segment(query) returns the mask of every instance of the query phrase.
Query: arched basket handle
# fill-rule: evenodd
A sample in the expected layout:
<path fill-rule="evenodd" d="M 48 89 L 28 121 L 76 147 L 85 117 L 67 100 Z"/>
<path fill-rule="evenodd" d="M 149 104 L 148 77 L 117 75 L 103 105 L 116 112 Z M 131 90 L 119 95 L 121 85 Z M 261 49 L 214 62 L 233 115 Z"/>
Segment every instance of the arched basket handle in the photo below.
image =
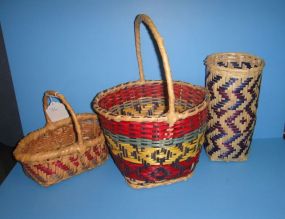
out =
<path fill-rule="evenodd" d="M 172 125 L 177 121 L 178 117 L 177 113 L 175 111 L 175 97 L 174 93 L 173 82 L 170 67 L 168 58 L 163 41 L 163 40 L 153 22 L 149 16 L 142 14 L 141 14 L 136 17 L 135 22 L 135 42 L 136 52 L 139 69 L 140 81 L 145 83 L 144 74 L 142 60 L 141 52 L 140 37 L 140 24 L 143 23 L 149 28 L 156 42 L 161 56 L 167 84 L 167 88 L 169 100 L 168 102 L 169 106 L 169 109 L 167 113 L 168 122 L 170 126 L 174 126 Z"/>
<path fill-rule="evenodd" d="M 47 91 L 44 93 L 43 102 L 43 107 L 46 120 L 46 126 L 51 126 L 52 124 L 52 122 L 47 113 L 46 110 L 48 106 L 48 98 L 50 97 L 54 97 L 60 100 L 64 106 L 65 106 L 71 117 L 75 129 L 77 141 L 80 146 L 84 145 L 83 144 L 83 141 L 81 129 L 76 115 L 69 103 L 68 103 L 63 95 L 57 92 L 53 91 Z"/>

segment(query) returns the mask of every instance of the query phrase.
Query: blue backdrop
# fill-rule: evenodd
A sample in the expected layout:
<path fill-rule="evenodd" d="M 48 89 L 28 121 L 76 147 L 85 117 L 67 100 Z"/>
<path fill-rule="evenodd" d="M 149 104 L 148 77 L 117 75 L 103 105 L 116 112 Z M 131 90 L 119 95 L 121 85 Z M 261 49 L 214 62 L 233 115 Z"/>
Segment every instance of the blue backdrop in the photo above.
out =
<path fill-rule="evenodd" d="M 42 109 L 42 97 L 44 90 L 53 89 L 63 93 L 77 112 L 92 112 L 90 104 L 96 93 L 119 83 L 138 79 L 138 72 L 135 53 L 133 27 L 133 22 L 136 15 L 140 13 L 145 13 L 151 16 L 165 40 L 174 79 L 185 81 L 204 86 L 204 68 L 203 61 L 208 54 L 219 52 L 247 52 L 260 56 L 265 59 L 266 65 L 263 75 L 257 120 L 254 138 L 263 138 L 280 137 L 283 129 L 285 118 L 285 74 L 284 70 L 285 32 L 285 1 L 247 0 L 234 1 L 222 0 L 207 0 L 171 1 L 161 0 L 133 1 L 121 0 L 87 1 L 64 0 L 42 1 L 0 0 L 0 19 L 3 31 L 23 127 L 25 134 L 44 125 L 44 117 Z M 142 28 L 142 40 L 144 64 L 147 79 L 160 79 L 159 67 L 152 43 L 144 28 Z"/>

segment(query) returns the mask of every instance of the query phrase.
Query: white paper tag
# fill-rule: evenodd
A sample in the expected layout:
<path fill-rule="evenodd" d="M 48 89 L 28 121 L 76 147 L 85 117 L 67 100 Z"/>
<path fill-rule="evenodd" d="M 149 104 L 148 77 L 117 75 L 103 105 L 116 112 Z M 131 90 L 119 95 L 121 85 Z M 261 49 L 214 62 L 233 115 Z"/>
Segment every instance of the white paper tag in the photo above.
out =
<path fill-rule="evenodd" d="M 54 122 L 70 117 L 65 107 L 62 103 L 58 102 L 51 102 L 49 106 L 47 107 L 46 112 L 49 117 L 53 123 Z"/>

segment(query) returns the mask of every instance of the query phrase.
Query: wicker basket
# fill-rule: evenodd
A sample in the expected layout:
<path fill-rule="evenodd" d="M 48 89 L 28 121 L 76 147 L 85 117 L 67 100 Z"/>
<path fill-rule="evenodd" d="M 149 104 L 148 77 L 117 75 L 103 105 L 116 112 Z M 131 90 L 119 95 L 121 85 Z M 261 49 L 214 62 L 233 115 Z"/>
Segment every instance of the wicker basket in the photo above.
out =
<path fill-rule="evenodd" d="M 141 80 L 122 84 L 99 93 L 95 98 L 93 104 L 93 108 L 97 112 L 112 156 L 117 166 L 130 186 L 134 188 L 147 188 L 171 183 L 184 180 L 190 177 L 198 161 L 202 143 L 204 140 L 204 133 L 206 128 L 208 95 L 206 89 L 186 83 L 172 80 L 168 59 L 162 40 L 155 26 L 149 17 L 145 15 L 137 15 L 135 22 L 135 28 L 136 50 L 139 67 L 140 79 Z M 166 78 L 166 83 L 162 81 L 145 80 L 144 77 L 140 47 L 140 34 L 139 30 L 141 22 L 145 23 L 150 30 L 158 46 L 162 60 Z"/>
<path fill-rule="evenodd" d="M 262 72 L 264 65 L 264 61 L 258 57 L 243 53 L 219 53 L 208 56 L 205 61 L 206 69 L 206 85 L 210 93 L 209 114 L 208 128 L 206 135 L 206 151 L 212 160 L 231 161 L 239 161 L 246 160 L 250 146 L 256 120 L 256 113 L 258 102 Z"/>
<path fill-rule="evenodd" d="M 80 114 L 76 115 L 71 107 L 65 99 L 64 96 L 53 91 L 46 91 L 44 97 L 43 102 L 45 115 L 47 123 L 45 127 L 30 133 L 20 141 L 14 153 L 15 158 L 22 163 L 24 171 L 37 182 L 44 186 L 48 186 L 95 167 L 99 165 L 107 159 L 108 153 L 103 134 L 98 124 L 98 117 L 94 114 Z M 48 97 L 51 96 L 58 98 L 65 106 L 71 117 L 56 122 L 52 122 L 46 113 L 46 109 L 48 105 Z"/>

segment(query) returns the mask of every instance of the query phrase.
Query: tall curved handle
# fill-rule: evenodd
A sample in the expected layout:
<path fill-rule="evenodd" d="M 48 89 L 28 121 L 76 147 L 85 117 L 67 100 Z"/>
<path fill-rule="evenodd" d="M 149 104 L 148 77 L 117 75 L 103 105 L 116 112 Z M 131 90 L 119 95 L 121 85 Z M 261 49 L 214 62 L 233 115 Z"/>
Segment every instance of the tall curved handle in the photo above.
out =
<path fill-rule="evenodd" d="M 47 113 L 46 110 L 48 106 L 48 99 L 50 96 L 55 97 L 61 101 L 64 105 L 69 113 L 70 113 L 72 121 L 74 125 L 77 139 L 79 145 L 83 145 L 83 141 L 81 129 L 75 113 L 69 103 L 68 103 L 63 95 L 58 93 L 54 91 L 46 91 L 44 94 L 43 100 L 43 104 L 44 112 L 47 124 L 48 125 L 52 125 L 52 122 Z"/>
<path fill-rule="evenodd" d="M 173 82 L 168 58 L 163 41 L 163 39 L 158 32 L 156 27 L 153 22 L 149 16 L 142 14 L 138 14 L 135 20 L 135 42 L 136 52 L 139 69 L 140 81 L 143 82 L 145 81 L 144 76 L 142 60 L 141 52 L 140 37 L 140 24 L 143 22 L 150 30 L 156 42 L 161 56 L 167 84 L 167 88 L 169 100 L 169 110 L 167 114 L 168 120 L 169 125 L 171 126 L 177 121 L 178 117 L 176 113 L 175 112 L 175 98 L 173 86 Z"/>

